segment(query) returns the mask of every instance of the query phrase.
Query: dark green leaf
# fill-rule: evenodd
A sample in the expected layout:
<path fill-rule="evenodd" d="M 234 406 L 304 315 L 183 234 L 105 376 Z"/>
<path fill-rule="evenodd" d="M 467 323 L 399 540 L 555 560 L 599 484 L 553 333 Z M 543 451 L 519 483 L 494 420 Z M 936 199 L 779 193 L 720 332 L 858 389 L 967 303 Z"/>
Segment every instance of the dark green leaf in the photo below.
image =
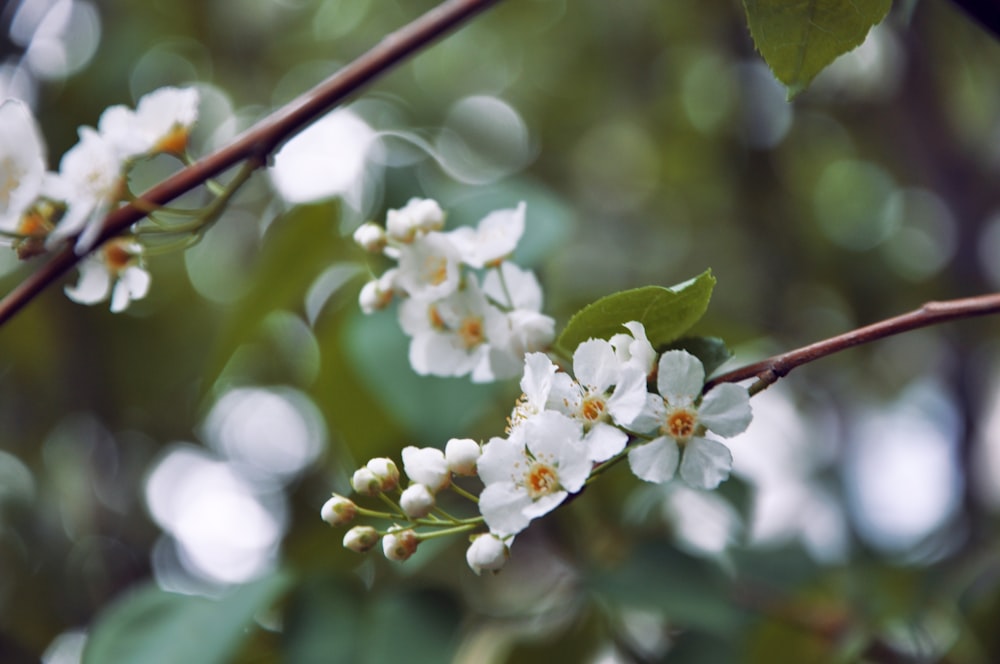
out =
<path fill-rule="evenodd" d="M 802 91 L 819 72 L 839 56 L 859 46 L 864 40 L 870 29 L 885 17 L 891 5 L 891 0 L 750 0 L 744 0 L 749 27 L 756 46 L 778 80 L 788 87 L 789 98 Z"/>
<path fill-rule="evenodd" d="M 625 322 L 638 321 L 645 326 L 647 336 L 653 347 L 660 347 L 677 339 L 701 318 L 707 308 L 716 280 L 709 269 L 696 278 L 670 288 L 650 286 L 620 292 L 602 298 L 582 309 L 573 316 L 557 340 L 556 345 L 570 355 L 580 343 L 590 338 L 609 338 L 615 334 L 627 331 L 622 326 Z"/>
<path fill-rule="evenodd" d="M 102 614 L 88 639 L 83 659 L 86 664 L 102 664 L 108 662 L 141 662 L 145 664 L 171 664 L 177 662 L 188 664 L 214 664 L 224 662 L 244 637 L 256 613 L 268 607 L 290 582 L 290 575 L 277 574 L 243 586 L 218 601 L 166 592 L 151 584 L 130 593 L 113 604 Z"/>

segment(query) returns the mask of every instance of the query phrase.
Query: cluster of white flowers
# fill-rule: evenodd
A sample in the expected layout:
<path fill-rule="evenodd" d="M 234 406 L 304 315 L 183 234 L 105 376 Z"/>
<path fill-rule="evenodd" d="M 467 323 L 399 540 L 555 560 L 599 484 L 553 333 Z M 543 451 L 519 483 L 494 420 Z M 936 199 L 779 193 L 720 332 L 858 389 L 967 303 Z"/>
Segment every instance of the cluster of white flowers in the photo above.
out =
<path fill-rule="evenodd" d="M 128 198 L 127 180 L 129 171 L 138 160 L 158 154 L 184 155 L 191 127 L 197 118 L 199 96 L 196 90 L 167 87 L 143 96 L 134 110 L 124 106 L 113 106 L 102 112 L 97 129 L 80 127 L 79 142 L 63 155 L 57 172 L 47 170 L 45 145 L 29 107 L 17 99 L 8 99 L 0 103 L 0 232 L 11 239 L 20 257 L 26 258 L 71 241 L 79 254 L 89 252 L 99 237 L 105 215 Z M 80 264 L 80 281 L 65 290 L 69 298 L 88 305 L 111 298 L 111 311 L 122 311 L 130 301 L 144 297 L 149 287 L 149 274 L 142 268 L 140 243 L 124 238 L 111 241 Z"/>
<path fill-rule="evenodd" d="M 443 232 L 445 214 L 437 202 L 429 199 L 411 199 L 402 209 L 388 211 L 385 227 L 369 221 L 358 228 L 353 239 L 366 250 L 389 257 L 397 264 L 364 286 L 359 297 L 362 310 L 368 313 L 385 308 L 397 297 L 402 299 L 398 312 L 401 328 L 410 336 L 409 359 L 414 370 L 421 375 L 460 376 L 470 375 L 474 382 L 486 382 L 518 376 L 526 353 L 546 349 L 554 338 L 554 319 L 541 313 L 542 291 L 533 273 L 508 261 L 525 229 L 525 203 L 515 208 L 495 211 L 483 218 L 475 228 L 465 227 Z"/>
<path fill-rule="evenodd" d="M 361 510 L 348 499 L 336 495 L 323 508 L 324 519 L 335 525 L 348 522 L 359 513 L 390 520 L 405 519 L 381 534 L 370 526 L 356 526 L 345 536 L 344 545 L 359 552 L 374 547 L 381 536 L 387 558 L 401 561 L 411 555 L 420 541 L 431 536 L 488 529 L 473 536 L 466 558 L 473 571 L 497 570 L 506 562 L 513 539 L 533 520 L 552 511 L 608 467 L 625 459 L 638 479 L 661 484 L 677 477 L 697 489 L 713 489 L 729 475 L 732 465 L 731 451 L 716 437 L 729 437 L 744 431 L 752 418 L 747 388 L 732 384 L 719 385 L 702 396 L 706 376 L 700 359 L 683 350 L 669 350 L 659 355 L 649 341 L 643 325 L 635 321 L 624 324 L 628 332 L 615 335 L 609 340 L 591 339 L 578 345 L 572 359 L 572 373 L 560 369 L 545 353 L 527 353 L 520 383 L 522 393 L 511 414 L 505 437 L 494 437 L 481 446 L 471 440 L 450 440 L 445 450 L 408 447 L 402 451 L 405 470 L 413 483 L 403 491 L 398 488 L 399 476 L 390 461 L 376 458 L 354 474 L 353 487 L 360 494 L 371 495 L 398 492 L 396 514 Z M 456 519 L 445 514 L 428 518 L 436 506 L 435 495 L 449 486 L 478 503 L 479 517 Z M 478 498 L 451 483 L 454 475 L 477 476 L 483 487 Z M 431 527 L 433 535 L 417 532 L 423 526 Z"/>

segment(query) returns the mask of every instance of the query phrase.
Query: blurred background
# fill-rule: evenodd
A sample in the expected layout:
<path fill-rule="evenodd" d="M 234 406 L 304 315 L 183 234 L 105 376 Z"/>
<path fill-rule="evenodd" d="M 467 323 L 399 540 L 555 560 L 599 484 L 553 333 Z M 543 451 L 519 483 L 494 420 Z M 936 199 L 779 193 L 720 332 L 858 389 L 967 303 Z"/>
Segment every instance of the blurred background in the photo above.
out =
<path fill-rule="evenodd" d="M 1000 655 L 1000 536 L 1000 322 L 987 318 L 938 326 L 852 350 L 799 369 L 753 400 L 755 422 L 732 446 L 736 476 L 715 493 L 640 484 L 623 466 L 517 538 L 510 564 L 496 577 L 475 577 L 464 564 L 464 540 L 428 545 L 403 566 L 347 552 L 317 512 L 331 491 L 350 493 L 347 480 L 357 464 L 411 444 L 443 446 L 447 438 L 499 436 L 518 392 L 515 382 L 485 386 L 413 375 L 406 358 L 407 341 L 391 311 L 364 318 L 355 301 L 368 272 L 384 269 L 349 242 L 353 228 L 416 196 L 439 199 L 452 226 L 475 223 L 488 211 L 527 202 L 528 229 L 515 258 L 539 273 L 548 311 L 562 325 L 580 306 L 619 289 L 679 283 L 711 267 L 719 281 L 699 333 L 724 338 L 736 352 L 731 368 L 915 308 L 925 302 L 1000 290 L 1000 44 L 943 0 L 900 3 L 859 49 L 837 61 L 791 104 L 753 49 L 740 2 L 524 0 L 502 4 L 382 79 L 285 146 L 268 173 L 259 173 L 202 242 L 187 252 L 150 257 L 152 292 L 121 315 L 74 304 L 53 287 L 0 330 L 0 662 L 74 663 L 115 602 L 147 584 L 191 600 L 176 611 L 192 613 L 243 584 L 292 574 L 272 611 L 252 612 L 222 661 L 470 662 L 994 662 Z M 52 167 L 103 110 L 165 85 L 196 85 L 203 99 L 192 151 L 204 155 L 435 4 L 386 0 L 12 0 L 0 10 L 0 94 L 28 100 L 40 120 Z M 4 292 L 41 264 L 18 264 L 11 253 L 0 256 Z M 152 162 L 132 178 L 139 191 L 171 171 L 173 164 Z"/>

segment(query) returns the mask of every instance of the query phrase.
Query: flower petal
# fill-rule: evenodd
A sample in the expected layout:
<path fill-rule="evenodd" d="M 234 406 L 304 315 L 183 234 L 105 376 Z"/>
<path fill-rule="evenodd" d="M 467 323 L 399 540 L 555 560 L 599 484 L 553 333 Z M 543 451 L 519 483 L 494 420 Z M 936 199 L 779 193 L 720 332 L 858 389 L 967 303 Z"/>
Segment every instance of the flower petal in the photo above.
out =
<path fill-rule="evenodd" d="M 531 506 L 532 502 L 526 491 L 520 489 L 511 482 L 500 482 L 487 485 L 479 496 L 479 508 L 490 531 L 502 537 L 519 533 L 530 523 L 531 518 L 525 514 L 525 509 Z"/>
<path fill-rule="evenodd" d="M 675 441 L 667 437 L 660 437 L 632 449 L 628 455 L 629 464 L 634 474 L 641 479 L 649 482 L 662 483 L 672 479 L 678 466 L 679 450 Z"/>
<path fill-rule="evenodd" d="M 573 369 L 579 383 L 602 393 L 617 382 L 620 374 L 620 367 L 612 347 L 609 342 L 603 339 L 589 339 L 578 346 L 574 353 L 573 360 Z"/>
<path fill-rule="evenodd" d="M 680 474 L 683 480 L 692 486 L 705 489 L 714 489 L 723 481 L 729 477 L 733 460 L 730 450 L 723 444 L 717 441 L 703 438 L 692 438 L 686 445 L 680 465 Z"/>
<path fill-rule="evenodd" d="M 752 415 L 748 391 L 744 387 L 729 383 L 725 383 L 715 387 L 705 395 L 698 409 L 699 420 L 710 430 L 724 437 L 729 437 L 744 432 L 751 421 Z"/>
<path fill-rule="evenodd" d="M 674 405 L 680 405 L 691 402 L 702 390 L 705 376 L 702 364 L 694 355 L 680 350 L 672 350 L 664 353 L 660 358 L 657 385 L 659 393 Z"/>
<path fill-rule="evenodd" d="M 628 440 L 628 435 L 620 429 L 603 422 L 599 422 L 590 430 L 584 438 L 584 442 L 587 450 L 586 454 L 588 459 L 595 462 L 605 461 L 623 450 Z"/>

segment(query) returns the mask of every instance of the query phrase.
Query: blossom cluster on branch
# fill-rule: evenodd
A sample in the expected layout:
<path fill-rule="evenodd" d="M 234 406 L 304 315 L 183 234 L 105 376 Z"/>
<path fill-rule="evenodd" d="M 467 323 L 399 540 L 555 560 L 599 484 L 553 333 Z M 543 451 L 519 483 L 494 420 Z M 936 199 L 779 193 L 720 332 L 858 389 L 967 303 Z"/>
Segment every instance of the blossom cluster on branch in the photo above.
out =
<path fill-rule="evenodd" d="M 388 523 L 382 530 L 368 524 L 353 526 L 344 536 L 344 546 L 360 553 L 374 548 L 380 540 L 387 558 L 405 561 L 426 538 L 473 532 L 466 559 L 475 573 L 502 568 L 514 538 L 536 518 L 546 515 L 613 465 L 625 460 L 638 479 L 659 484 L 678 478 L 698 489 L 714 489 L 730 475 L 733 455 L 720 439 L 744 432 L 751 420 L 748 390 L 733 383 L 722 384 L 703 394 L 706 376 L 701 359 L 683 349 L 656 350 L 640 321 L 623 321 L 624 332 L 580 342 L 562 367 L 553 349 L 554 321 L 540 312 L 543 294 L 535 277 L 508 260 L 525 227 L 525 206 L 492 212 L 475 227 L 443 232 L 444 213 L 435 201 L 414 198 L 402 209 L 389 211 L 385 228 L 369 221 L 357 230 L 354 240 L 368 251 L 384 254 L 399 263 L 364 285 L 359 300 L 366 314 L 387 307 L 396 297 L 402 298 L 398 313 L 401 326 L 410 336 L 410 363 L 418 373 L 445 376 L 471 375 L 474 381 L 499 380 L 519 373 L 521 393 L 508 419 L 505 434 L 481 443 L 468 439 L 450 439 L 444 449 L 408 447 L 402 450 L 403 471 L 410 482 L 404 487 L 396 464 L 388 458 L 374 458 L 352 474 L 352 489 L 361 496 L 380 499 L 387 510 L 368 509 L 336 493 L 321 509 L 321 516 L 332 525 L 347 525 L 360 516 Z M 473 504 L 478 514 L 456 517 L 441 508 L 439 496 L 448 490 Z M 482 288 L 472 269 L 488 269 Z"/>
<path fill-rule="evenodd" d="M 151 278 L 142 265 L 143 246 L 134 235 L 114 238 L 90 253 L 101 234 L 104 217 L 118 205 L 135 200 L 127 185 L 130 171 L 140 161 L 165 153 L 184 161 L 190 131 L 197 118 L 199 95 L 195 89 L 165 87 L 141 97 L 135 110 L 119 104 L 102 112 L 96 129 L 84 126 L 78 130 L 79 141 L 62 156 L 58 171 L 48 171 L 45 143 L 29 107 L 19 100 L 9 99 L 0 104 L 0 233 L 9 240 L 21 259 L 29 258 L 70 242 L 79 255 L 87 254 L 79 266 L 79 282 L 65 291 L 72 300 L 92 305 L 110 297 L 112 311 L 123 311 L 132 300 L 140 299 L 147 294 Z"/>

